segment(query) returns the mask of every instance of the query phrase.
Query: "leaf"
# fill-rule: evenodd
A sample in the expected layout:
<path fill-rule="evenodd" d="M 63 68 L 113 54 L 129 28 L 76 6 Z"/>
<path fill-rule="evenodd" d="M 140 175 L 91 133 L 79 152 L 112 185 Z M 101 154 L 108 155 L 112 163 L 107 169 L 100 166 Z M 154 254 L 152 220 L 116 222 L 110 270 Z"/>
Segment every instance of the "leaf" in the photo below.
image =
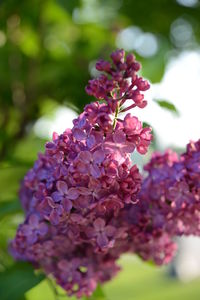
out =
<path fill-rule="evenodd" d="M 91 297 L 86 297 L 85 300 L 105 300 L 107 299 L 103 291 L 103 290 L 100 285 L 98 285 L 95 291 Z"/>
<path fill-rule="evenodd" d="M 165 40 L 167 39 L 162 38 L 162 40 L 160 40 L 160 48 L 158 52 L 154 57 L 146 58 L 139 58 L 140 63 L 141 61 L 142 67 L 142 75 L 146 78 L 147 78 L 152 82 L 150 83 L 155 83 L 160 82 L 165 72 L 166 62 L 165 58 L 164 60 L 165 54 L 169 49 L 169 46 L 167 41 Z"/>
<path fill-rule="evenodd" d="M 1 190 L 0 197 L 0 202 L 9 200 L 17 198 L 16 197 L 16 195 L 19 189 L 20 182 L 21 180 L 24 176 L 27 170 L 27 167 L 22 166 L 16 167 L 18 166 L 13 166 L 9 164 L 10 165 L 0 166 L 0 192 Z"/>
<path fill-rule="evenodd" d="M 80 6 L 80 0 L 70 0 L 66 1 L 62 0 L 57 0 L 58 3 L 62 6 L 70 13 L 72 13 L 75 7 Z"/>
<path fill-rule="evenodd" d="M 179 113 L 177 109 L 174 104 L 165 100 L 155 100 L 157 99 L 153 100 L 161 107 L 165 109 L 169 110 L 177 115 L 179 115 Z"/>
<path fill-rule="evenodd" d="M 0 202 L 0 218 L 4 217 L 6 215 L 10 214 L 14 214 L 18 212 L 21 212 L 22 210 L 22 208 L 21 208 L 19 200 L 18 199 L 13 201 L 8 201 Z"/>
<path fill-rule="evenodd" d="M 22 262 L 17 262 L 11 267 L 5 271 L 1 273 L 0 274 L 0 299 L 3 300 L 17 300 L 24 299 L 24 294 L 29 290 L 39 283 L 40 281 L 44 279 L 44 275 L 35 275 L 33 268 L 30 264 Z"/>
<path fill-rule="evenodd" d="M 143 122 L 143 128 L 150 127 L 152 128 L 150 124 L 146 122 Z"/>

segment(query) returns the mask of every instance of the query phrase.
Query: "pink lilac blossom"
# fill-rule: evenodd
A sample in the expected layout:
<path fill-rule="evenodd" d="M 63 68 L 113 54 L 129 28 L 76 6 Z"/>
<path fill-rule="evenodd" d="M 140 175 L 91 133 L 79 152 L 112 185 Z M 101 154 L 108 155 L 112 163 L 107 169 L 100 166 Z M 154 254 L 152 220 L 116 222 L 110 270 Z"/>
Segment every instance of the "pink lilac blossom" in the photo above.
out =
<path fill-rule="evenodd" d="M 141 190 L 139 194 L 140 202 L 136 205 L 129 208 L 126 217 L 130 224 L 130 234 L 132 237 L 132 245 L 133 251 L 140 255 L 145 260 L 152 260 L 158 264 L 167 263 L 172 259 L 177 247 L 174 241 L 174 237 L 185 235 L 200 235 L 200 140 L 195 143 L 191 141 L 187 146 L 187 151 L 180 156 L 170 150 L 165 152 L 163 155 L 157 152 L 153 156 L 150 162 L 145 166 L 145 170 L 148 171 L 148 175 L 143 181 Z"/>
<path fill-rule="evenodd" d="M 96 68 L 103 73 L 97 78 L 89 81 L 86 91 L 98 99 L 104 99 L 103 104 L 97 101 L 87 105 L 82 113 L 74 120 L 72 129 L 66 129 L 64 133 L 60 135 L 54 133 L 52 141 L 47 143 L 44 154 L 40 154 L 32 169 L 27 173 L 22 183 L 20 191 L 20 199 L 25 212 L 25 222 L 19 226 L 16 235 L 10 246 L 11 252 L 16 259 L 29 261 L 37 268 L 41 268 L 46 274 L 54 277 L 57 283 L 65 289 L 68 295 L 85 296 L 90 296 L 98 284 L 109 280 L 120 270 L 116 263 L 121 254 L 132 251 L 145 260 L 153 260 L 158 264 L 168 263 L 177 249 L 172 237 L 183 234 L 199 234 L 199 206 L 200 176 L 199 164 L 200 142 L 189 145 L 186 153 L 179 159 L 177 155 L 172 152 L 167 152 L 163 155 L 155 154 L 145 169 L 150 173 L 142 182 L 142 177 L 136 165 L 132 165 L 130 155 L 135 150 L 142 154 L 146 153 L 152 137 L 150 128 L 143 128 L 142 124 L 137 117 L 127 113 L 124 119 L 120 119 L 120 113 L 125 112 L 136 106 L 143 108 L 146 104 L 142 92 L 149 88 L 149 83 L 137 75 L 140 66 L 132 54 L 125 56 L 124 50 L 117 50 L 111 54 L 112 63 L 101 60 L 97 63 Z M 128 106 L 126 100 L 132 100 L 132 104 Z M 196 222 L 191 225 L 194 217 Z"/>
<path fill-rule="evenodd" d="M 13 256 L 17 259 L 28 260 L 35 266 L 43 269 L 46 274 L 51 274 L 60 285 L 67 291 L 68 295 L 74 294 L 78 297 L 91 295 L 97 284 L 111 279 L 119 269 L 116 262 L 120 255 L 130 248 L 128 235 L 129 225 L 124 218 L 123 215 L 127 206 L 134 206 L 138 199 L 138 193 L 141 187 L 141 176 L 136 165 L 132 165 L 130 155 L 135 150 L 142 154 L 146 153 L 152 137 L 150 128 L 144 128 L 138 118 L 128 113 L 124 119 L 120 119 L 120 112 L 129 109 L 126 104 L 126 100 L 132 100 L 135 106 L 143 108 L 146 104 L 142 91 L 149 89 L 149 84 L 136 74 L 140 67 L 133 55 L 129 54 L 126 58 L 123 50 L 116 50 L 111 56 L 113 63 L 102 61 L 97 62 L 97 69 L 106 73 L 90 81 L 86 89 L 88 93 L 99 99 L 104 99 L 104 103 L 94 102 L 86 106 L 83 112 L 73 122 L 73 128 L 65 130 L 61 135 L 53 134 L 53 142 L 47 142 L 44 154 L 40 154 L 32 169 L 28 172 L 23 181 L 20 191 L 20 199 L 25 212 L 25 222 L 19 226 L 15 239 L 11 242 L 11 249 Z"/>

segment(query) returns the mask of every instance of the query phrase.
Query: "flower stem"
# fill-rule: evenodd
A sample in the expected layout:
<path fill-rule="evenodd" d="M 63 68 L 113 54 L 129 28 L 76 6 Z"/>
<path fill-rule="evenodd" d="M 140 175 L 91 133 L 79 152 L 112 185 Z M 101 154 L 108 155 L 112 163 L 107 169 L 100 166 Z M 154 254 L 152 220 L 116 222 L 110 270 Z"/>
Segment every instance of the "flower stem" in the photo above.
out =
<path fill-rule="evenodd" d="M 119 105 L 117 105 L 114 118 L 113 125 L 113 131 L 115 129 L 116 125 L 116 123 L 119 111 Z"/>
<path fill-rule="evenodd" d="M 59 294 L 56 288 L 56 287 L 52 281 L 48 276 L 47 278 L 47 282 L 49 285 L 54 295 L 54 299 L 57 300 L 61 299 L 59 298 L 62 297 L 66 297 L 66 294 Z"/>

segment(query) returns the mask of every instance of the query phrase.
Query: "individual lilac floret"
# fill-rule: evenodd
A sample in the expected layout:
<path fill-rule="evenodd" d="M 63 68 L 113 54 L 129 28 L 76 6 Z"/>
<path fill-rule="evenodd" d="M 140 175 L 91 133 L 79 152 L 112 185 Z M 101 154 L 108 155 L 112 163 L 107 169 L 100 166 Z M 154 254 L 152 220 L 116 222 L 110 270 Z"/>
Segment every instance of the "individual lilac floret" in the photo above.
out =
<path fill-rule="evenodd" d="M 105 224 L 105 220 L 100 218 L 97 218 L 94 222 L 93 227 L 88 227 L 86 232 L 87 236 L 88 236 L 95 239 L 98 246 L 102 249 L 105 247 L 109 247 L 107 246 L 113 247 L 112 238 L 114 238 L 114 235 L 116 231 L 116 229 L 114 226 Z"/>

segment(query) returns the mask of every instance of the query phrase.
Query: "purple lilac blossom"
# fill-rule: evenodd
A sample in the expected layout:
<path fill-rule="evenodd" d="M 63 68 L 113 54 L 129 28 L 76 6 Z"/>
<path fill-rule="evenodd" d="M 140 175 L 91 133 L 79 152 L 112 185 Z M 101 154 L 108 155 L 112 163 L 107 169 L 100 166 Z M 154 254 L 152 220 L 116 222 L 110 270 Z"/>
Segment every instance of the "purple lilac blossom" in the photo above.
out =
<path fill-rule="evenodd" d="M 125 56 L 124 50 L 117 50 L 111 54 L 112 63 L 102 60 L 97 63 L 96 68 L 103 73 L 97 78 L 89 81 L 86 91 L 98 99 L 104 99 L 103 104 L 97 101 L 87 105 L 82 113 L 74 120 L 72 129 L 67 129 L 60 135 L 54 133 L 52 142 L 47 142 L 44 155 L 40 153 L 33 167 L 26 175 L 22 183 L 20 191 L 20 199 L 25 212 L 25 219 L 23 224 L 19 225 L 15 238 L 11 243 L 10 247 L 12 255 L 17 259 L 31 262 L 34 267 L 43 269 L 46 274 L 54 277 L 57 283 L 65 289 L 68 295 L 75 295 L 79 297 L 91 295 L 98 284 L 109 280 L 120 270 L 116 263 L 121 254 L 128 252 L 136 253 L 144 260 L 152 260 L 158 265 L 168 263 L 172 258 L 176 250 L 176 245 L 173 240 L 174 236 L 194 234 L 199 235 L 200 227 L 200 141 L 188 145 L 186 153 L 179 157 L 170 150 L 163 155 L 155 153 L 144 169 L 149 173 L 142 183 L 142 177 L 136 165 L 132 165 L 130 155 L 135 150 L 142 154 L 146 153 L 152 138 L 150 127 L 143 128 L 142 124 L 137 117 L 127 113 L 124 119 L 120 119 L 120 113 L 125 112 L 136 106 L 143 108 L 147 103 L 142 92 L 149 88 L 148 82 L 137 75 L 140 65 L 132 54 Z M 127 100 L 132 101 L 131 105 L 127 105 Z"/>
<path fill-rule="evenodd" d="M 132 165 L 130 155 L 135 150 L 142 154 L 146 153 L 152 137 L 150 128 L 143 128 L 142 123 L 128 112 L 124 120 L 120 118 L 120 112 L 129 110 L 126 104 L 126 100 L 132 100 L 133 104 L 131 107 L 138 106 L 142 108 L 146 105 L 142 91 L 149 89 L 149 84 L 136 74 L 140 67 L 135 58 L 131 53 L 125 58 L 124 50 L 116 50 L 111 56 L 113 63 L 100 60 L 96 66 L 98 70 L 104 72 L 97 78 L 89 81 L 86 91 L 98 99 L 104 99 L 104 103 L 94 102 L 86 106 L 83 112 L 74 120 L 72 129 L 68 129 L 61 135 L 54 133 L 52 141 L 46 144 L 45 154 L 38 154 L 38 159 L 23 180 L 20 191 L 20 198 L 26 215 L 24 223 L 19 226 L 15 239 L 11 242 L 11 249 L 13 256 L 17 259 L 28 260 L 35 266 L 44 270 L 46 274 L 51 274 L 60 285 L 67 291 L 68 295 L 74 294 L 78 297 L 91 295 L 97 284 L 111 279 L 119 269 L 116 265 L 116 261 L 122 253 L 130 249 L 128 233 L 130 224 L 123 218 L 127 207 L 136 205 L 138 198 L 138 193 L 141 187 L 141 176 L 136 165 Z"/>
<path fill-rule="evenodd" d="M 177 246 L 174 240 L 175 237 L 185 235 L 200 235 L 200 144 L 200 140 L 196 142 L 190 142 L 187 146 L 187 151 L 180 156 L 170 150 L 166 151 L 163 155 L 157 152 L 152 157 L 149 163 L 145 166 L 145 170 L 148 171 L 148 175 L 143 181 L 141 190 L 139 193 L 139 201 L 137 205 L 131 207 L 127 212 L 126 218 L 130 224 L 130 234 L 132 237 L 132 247 L 135 252 L 145 260 L 152 260 L 157 264 L 168 263 L 174 256 Z"/>

